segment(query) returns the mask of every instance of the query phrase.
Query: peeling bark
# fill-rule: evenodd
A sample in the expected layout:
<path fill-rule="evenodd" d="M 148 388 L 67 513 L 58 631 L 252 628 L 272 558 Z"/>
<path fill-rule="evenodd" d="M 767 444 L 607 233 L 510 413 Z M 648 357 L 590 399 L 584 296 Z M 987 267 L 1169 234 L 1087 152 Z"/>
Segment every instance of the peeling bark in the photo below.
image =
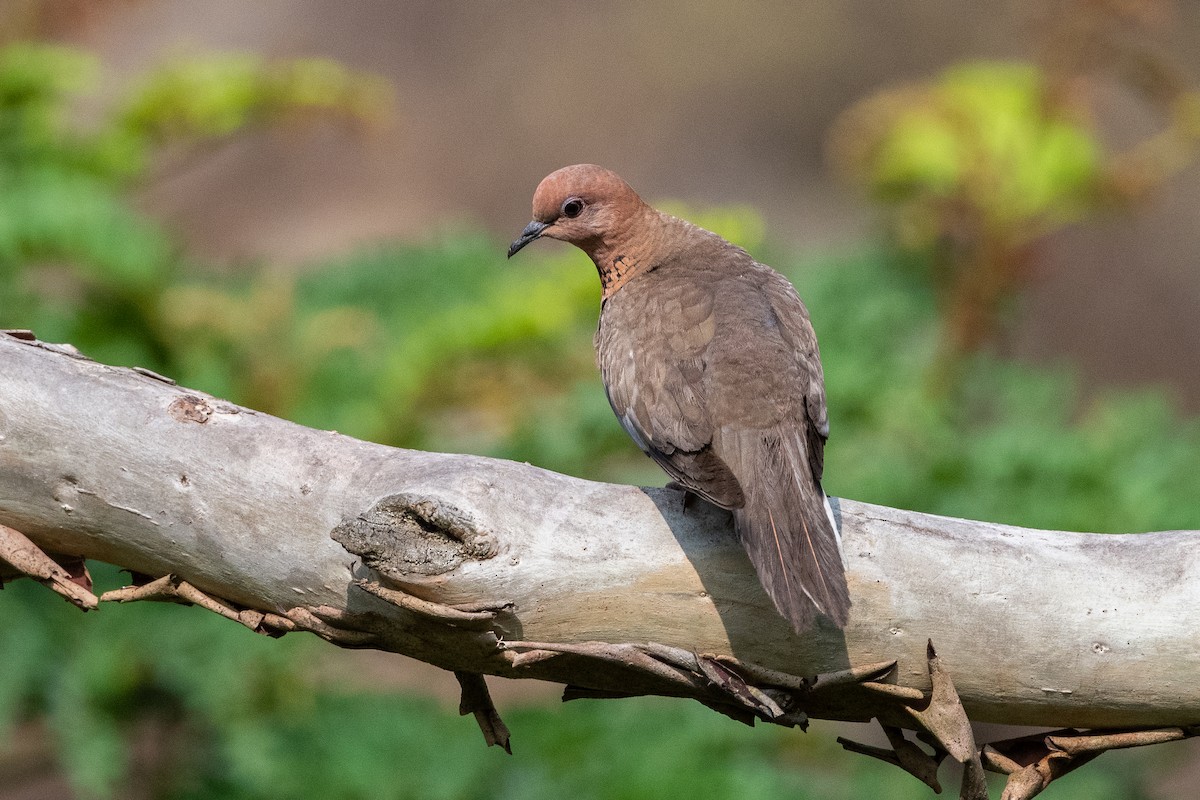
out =
<path fill-rule="evenodd" d="M 1200 531 L 1110 535 L 1039 531 L 898 510 L 845 500 L 835 501 L 854 606 L 844 632 L 826 624 L 798 637 L 774 611 L 735 538 L 728 514 L 675 491 L 593 483 L 510 462 L 394 449 L 288 423 L 175 385 L 151 373 L 96 364 L 67 348 L 0 334 L 0 522 L 48 553 L 103 560 L 159 579 L 105 599 L 167 598 L 199 603 L 265 633 L 309 630 L 339 645 L 393 650 L 460 673 L 536 678 L 569 684 L 568 696 L 619 696 L 647 693 L 690 696 L 736 718 L 799 725 L 808 717 L 861 720 L 877 717 L 889 728 L 933 728 L 928 713 L 943 714 L 941 727 L 972 720 L 1057 727 L 1169 729 L 1164 738 L 1190 734 L 1200 715 L 1200 644 L 1189 622 L 1200 602 Z M 491 704 L 475 691 L 465 705 L 498 742 L 507 742 Z M 977 793 L 979 756 L 974 743 L 947 738 L 940 747 L 968 766 Z M 1019 771 L 1028 766 L 995 749 L 983 766 Z M 954 704 L 938 703 L 938 672 L 953 676 Z M 72 583 L 39 560 L 46 580 Z"/>

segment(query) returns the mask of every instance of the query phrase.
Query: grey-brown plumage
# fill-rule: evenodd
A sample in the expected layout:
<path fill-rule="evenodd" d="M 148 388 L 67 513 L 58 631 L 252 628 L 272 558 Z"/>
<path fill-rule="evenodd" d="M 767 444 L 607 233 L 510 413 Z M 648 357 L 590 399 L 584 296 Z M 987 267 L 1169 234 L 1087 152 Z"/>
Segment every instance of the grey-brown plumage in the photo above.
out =
<path fill-rule="evenodd" d="M 510 248 L 509 256 L 542 235 L 574 243 L 590 255 L 600 274 L 604 295 L 595 345 L 609 400 L 624 429 L 675 481 L 706 500 L 733 512 L 737 531 L 769 597 L 798 632 L 810 627 L 818 611 L 842 628 L 847 621 L 850 604 L 833 517 L 821 486 L 824 445 L 829 432 L 822 372 L 816 339 L 804 305 L 786 278 L 714 234 L 651 208 L 616 174 L 591 164 L 560 169 L 543 180 L 534 196 L 534 219 Z"/>

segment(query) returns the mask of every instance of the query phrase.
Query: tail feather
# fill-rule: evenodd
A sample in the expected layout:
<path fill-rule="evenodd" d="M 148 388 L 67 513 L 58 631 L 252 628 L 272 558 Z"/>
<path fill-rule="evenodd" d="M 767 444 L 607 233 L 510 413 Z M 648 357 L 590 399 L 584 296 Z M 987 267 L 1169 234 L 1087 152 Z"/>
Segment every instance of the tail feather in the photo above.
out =
<path fill-rule="evenodd" d="M 824 492 L 812 474 L 806 450 L 796 434 L 785 431 L 738 432 L 739 438 L 753 435 L 754 441 L 743 440 L 737 451 L 746 454 L 734 468 L 746 495 L 744 505 L 734 511 L 736 528 L 761 582 L 779 612 L 789 620 L 798 633 L 810 628 L 819 612 L 843 628 L 848 621 L 850 602 L 836 526 Z"/>

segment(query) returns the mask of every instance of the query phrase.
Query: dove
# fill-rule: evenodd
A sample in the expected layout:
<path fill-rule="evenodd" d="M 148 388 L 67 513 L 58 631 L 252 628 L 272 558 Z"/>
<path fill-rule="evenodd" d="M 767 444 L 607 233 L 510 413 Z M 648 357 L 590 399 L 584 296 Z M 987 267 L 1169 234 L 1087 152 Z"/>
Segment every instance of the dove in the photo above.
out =
<path fill-rule="evenodd" d="M 602 286 L 601 312 L 594 342 L 608 400 L 618 420 L 633 441 L 682 489 L 732 513 L 734 527 L 768 597 L 799 634 L 811 628 L 821 614 L 838 627 L 846 626 L 851 606 L 836 522 L 821 483 L 829 426 L 824 381 L 817 341 L 807 309 L 789 280 L 716 234 L 650 207 L 618 174 L 597 165 L 582 164 L 561 168 L 543 179 L 533 195 L 532 220 L 507 250 L 510 258 L 533 241 L 546 237 L 574 244 L 593 260 Z"/>

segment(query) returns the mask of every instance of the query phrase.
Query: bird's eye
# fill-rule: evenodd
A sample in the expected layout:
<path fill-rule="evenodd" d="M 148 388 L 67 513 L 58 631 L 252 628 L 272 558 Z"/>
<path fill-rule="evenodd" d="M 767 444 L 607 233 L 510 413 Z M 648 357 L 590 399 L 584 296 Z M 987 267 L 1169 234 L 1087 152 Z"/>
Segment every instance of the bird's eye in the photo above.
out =
<path fill-rule="evenodd" d="M 584 207 L 584 202 L 578 198 L 570 198 L 563 203 L 561 210 L 561 214 L 566 217 L 572 219 L 577 217 L 582 211 Z"/>

